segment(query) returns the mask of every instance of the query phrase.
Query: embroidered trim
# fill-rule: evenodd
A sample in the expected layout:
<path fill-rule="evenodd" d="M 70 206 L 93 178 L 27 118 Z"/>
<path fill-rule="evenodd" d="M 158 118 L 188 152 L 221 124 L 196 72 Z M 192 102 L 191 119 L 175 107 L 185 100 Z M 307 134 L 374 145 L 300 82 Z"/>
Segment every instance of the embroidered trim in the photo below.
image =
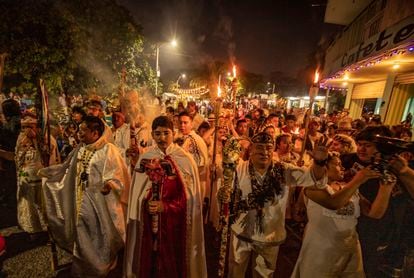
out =
<path fill-rule="evenodd" d="M 193 155 L 194 159 L 196 162 L 197 166 L 199 166 L 200 165 L 202 161 L 199 148 L 198 147 L 197 143 L 193 136 L 190 134 L 191 135 L 187 135 L 185 140 L 189 139 L 189 143 L 187 151 Z"/>

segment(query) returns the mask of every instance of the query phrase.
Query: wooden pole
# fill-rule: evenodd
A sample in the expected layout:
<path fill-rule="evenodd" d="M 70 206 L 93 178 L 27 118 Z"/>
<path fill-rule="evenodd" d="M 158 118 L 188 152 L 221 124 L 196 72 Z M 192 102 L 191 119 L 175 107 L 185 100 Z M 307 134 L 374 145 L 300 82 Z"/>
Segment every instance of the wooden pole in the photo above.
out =
<path fill-rule="evenodd" d="M 5 60 L 7 55 L 6 53 L 2 53 L 1 55 L 0 53 L 0 94 L 2 91 L 4 75 Z"/>

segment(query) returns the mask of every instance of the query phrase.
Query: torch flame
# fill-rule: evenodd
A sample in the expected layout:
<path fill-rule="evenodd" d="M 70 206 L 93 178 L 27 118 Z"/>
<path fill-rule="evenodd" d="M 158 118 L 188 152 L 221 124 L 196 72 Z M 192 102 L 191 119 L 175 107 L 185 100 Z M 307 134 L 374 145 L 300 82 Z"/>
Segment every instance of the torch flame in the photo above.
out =
<path fill-rule="evenodd" d="M 221 75 L 219 75 L 218 81 L 217 96 L 219 99 L 221 96 Z"/>
<path fill-rule="evenodd" d="M 318 70 L 315 71 L 314 80 L 314 84 L 317 84 L 319 80 L 319 74 Z"/>
<path fill-rule="evenodd" d="M 234 64 L 232 69 L 233 73 L 233 78 L 236 78 L 237 76 L 237 72 L 236 67 Z"/>

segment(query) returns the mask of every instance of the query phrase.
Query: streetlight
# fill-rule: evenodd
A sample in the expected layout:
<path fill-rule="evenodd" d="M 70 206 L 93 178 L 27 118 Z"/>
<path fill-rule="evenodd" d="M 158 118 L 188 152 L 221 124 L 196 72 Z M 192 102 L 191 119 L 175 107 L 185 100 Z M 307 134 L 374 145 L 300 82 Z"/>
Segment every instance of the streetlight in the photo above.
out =
<path fill-rule="evenodd" d="M 155 95 L 158 96 L 158 80 L 160 76 L 159 59 L 159 54 L 160 48 L 164 46 L 169 45 L 173 47 L 176 47 L 178 43 L 177 42 L 174 38 L 171 42 L 163 43 L 157 43 L 156 46 L 156 76 L 155 91 Z"/>
<path fill-rule="evenodd" d="M 182 75 L 181 73 L 176 82 L 177 89 L 179 86 L 179 82 L 181 78 L 184 79 L 186 78 L 186 74 L 183 73 Z"/>

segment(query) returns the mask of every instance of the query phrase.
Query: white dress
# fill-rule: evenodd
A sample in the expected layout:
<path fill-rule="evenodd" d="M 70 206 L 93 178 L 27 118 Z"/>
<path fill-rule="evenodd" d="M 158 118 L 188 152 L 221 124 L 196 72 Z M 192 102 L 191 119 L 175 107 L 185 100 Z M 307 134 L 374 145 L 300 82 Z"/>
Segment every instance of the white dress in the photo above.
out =
<path fill-rule="evenodd" d="M 365 277 L 363 269 L 361 249 L 356 229 L 357 219 L 360 214 L 359 197 L 356 192 L 351 198 L 349 203 L 341 209 L 335 210 L 330 210 L 323 207 L 309 199 L 307 203 L 308 224 L 307 224 L 300 253 L 291 277 Z M 327 186 L 328 193 L 333 194 L 334 190 L 329 186 Z"/>

